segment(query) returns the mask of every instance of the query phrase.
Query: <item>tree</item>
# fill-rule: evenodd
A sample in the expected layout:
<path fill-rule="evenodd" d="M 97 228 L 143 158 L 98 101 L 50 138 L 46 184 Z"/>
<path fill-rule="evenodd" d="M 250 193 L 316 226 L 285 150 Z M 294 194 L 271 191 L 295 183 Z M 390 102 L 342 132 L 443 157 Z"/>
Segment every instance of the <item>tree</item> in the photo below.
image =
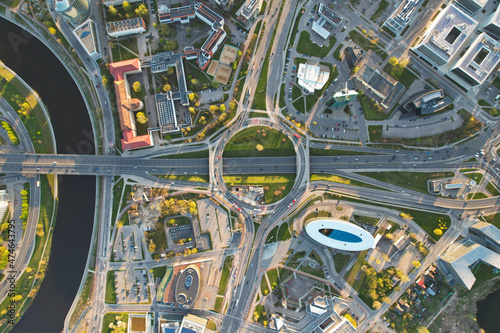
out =
<path fill-rule="evenodd" d="M 217 113 L 219 111 L 219 107 L 216 105 L 211 105 L 209 108 L 210 112 L 215 113 Z"/>
<path fill-rule="evenodd" d="M 374 301 L 372 307 L 372 308 L 376 310 L 380 309 L 382 304 L 380 304 L 382 303 L 378 301 Z"/>
<path fill-rule="evenodd" d="M 56 29 L 52 27 L 48 27 L 50 28 L 48 29 L 51 34 L 54 35 L 56 34 Z"/>
<path fill-rule="evenodd" d="M 242 55 L 241 49 L 240 51 L 239 49 L 237 53 L 238 57 L 241 57 Z"/>
<path fill-rule="evenodd" d="M 436 236 L 440 236 L 444 233 L 443 232 L 442 230 L 438 228 L 439 229 L 435 229 L 434 232 L 434 233 Z"/>
<path fill-rule="evenodd" d="M 195 100 L 196 102 L 196 97 L 195 93 L 190 93 L 188 96 L 189 100 L 194 102 Z"/>
<path fill-rule="evenodd" d="M 412 262 L 412 265 L 415 266 L 413 267 L 417 269 L 421 267 L 421 265 L 420 261 L 416 260 Z"/>
<path fill-rule="evenodd" d="M 146 124 L 148 121 L 148 119 L 144 113 L 145 112 L 138 112 L 136 116 L 137 122 L 139 122 L 141 124 Z"/>
<path fill-rule="evenodd" d="M 139 93 L 141 90 L 141 86 L 140 82 L 137 81 L 133 83 L 133 90 L 137 93 Z"/>
<path fill-rule="evenodd" d="M 229 109 L 232 111 L 235 109 L 236 105 L 237 104 L 233 101 L 232 100 L 229 104 Z"/>
<path fill-rule="evenodd" d="M 187 27 L 186 29 L 186 33 L 190 34 L 191 32 L 192 34 L 192 28 L 191 27 Z"/>
<path fill-rule="evenodd" d="M 422 326 L 417 329 L 417 333 L 430 333 L 430 332 L 426 327 Z"/>
<path fill-rule="evenodd" d="M 394 67 L 394 66 L 398 65 L 398 61 L 399 62 L 397 58 L 393 56 L 391 58 L 390 56 L 389 63 L 390 65 Z"/>
<path fill-rule="evenodd" d="M 171 90 L 171 88 L 170 84 L 165 84 L 162 89 L 164 89 L 162 90 L 166 92 L 170 90 Z"/>
<path fill-rule="evenodd" d="M 263 146 L 260 144 L 259 143 L 256 147 L 257 150 L 260 151 L 264 150 Z"/>
<path fill-rule="evenodd" d="M 193 116 L 196 112 L 194 107 L 189 107 L 189 111 Z"/>
<path fill-rule="evenodd" d="M 355 74 L 359 71 L 360 68 L 357 66 L 355 66 L 352 71 L 354 75 Z"/>
<path fill-rule="evenodd" d="M 393 234 L 389 233 L 388 232 L 385 236 L 387 239 L 392 240 L 393 240 Z"/>
<path fill-rule="evenodd" d="M 399 66 L 402 68 L 406 68 L 409 63 L 409 59 L 405 59 L 403 60 L 402 60 L 399 62 Z"/>
<path fill-rule="evenodd" d="M 132 6 L 130 5 L 128 1 L 124 1 L 122 5 L 123 9 L 127 12 L 130 12 L 132 10 Z"/>
<path fill-rule="evenodd" d="M 113 15 L 113 17 L 118 15 L 118 10 L 112 5 L 110 5 L 109 8 L 109 12 L 112 17 Z"/>
<path fill-rule="evenodd" d="M 143 3 L 139 7 L 135 9 L 135 12 L 137 16 L 143 17 L 147 15 L 148 14 L 148 10 Z"/>
<path fill-rule="evenodd" d="M 223 104 L 221 104 L 219 108 L 221 112 L 224 112 L 226 109 L 225 105 Z"/>

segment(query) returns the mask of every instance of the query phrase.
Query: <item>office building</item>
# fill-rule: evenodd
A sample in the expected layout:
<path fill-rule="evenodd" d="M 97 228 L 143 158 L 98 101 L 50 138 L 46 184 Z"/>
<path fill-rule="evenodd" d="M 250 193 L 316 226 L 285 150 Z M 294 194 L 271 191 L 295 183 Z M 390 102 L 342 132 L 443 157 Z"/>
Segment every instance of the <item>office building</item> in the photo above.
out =
<path fill-rule="evenodd" d="M 328 80 L 330 73 L 321 67 L 317 65 L 311 65 L 307 63 L 301 63 L 298 68 L 297 73 L 297 78 L 299 86 L 301 86 L 306 93 L 312 93 L 316 90 L 322 89 Z"/>
<path fill-rule="evenodd" d="M 372 68 L 368 64 L 364 63 L 355 75 L 355 79 L 356 78 L 368 89 L 377 96 L 383 100 L 380 103 L 383 107 L 388 108 L 404 91 L 404 86 L 399 82 L 393 83 L 386 78 L 380 74 L 380 72 Z"/>
<path fill-rule="evenodd" d="M 318 11 L 319 19 L 313 22 L 311 27 L 312 31 L 316 32 L 319 36 L 325 39 L 329 38 L 332 32 L 332 30 L 340 25 L 343 19 L 343 18 L 338 15 L 329 8 L 320 2 Z"/>
<path fill-rule="evenodd" d="M 446 7 L 438 16 L 426 31 L 421 42 L 412 50 L 418 55 L 426 60 L 436 67 L 440 67 L 450 63 L 452 58 L 457 55 L 466 40 L 474 31 L 478 23 L 464 12 L 452 4 Z"/>
<path fill-rule="evenodd" d="M 143 103 L 139 100 L 130 96 L 130 88 L 126 77 L 127 75 L 141 72 L 140 63 L 139 59 L 134 59 L 112 63 L 109 64 L 109 69 L 114 78 L 114 83 L 116 96 L 117 110 L 119 117 L 122 134 L 121 145 L 123 150 L 135 149 L 139 148 L 148 147 L 153 144 L 153 140 L 150 134 L 137 136 L 135 117 L 134 111 L 135 112 L 143 109 Z"/>
<path fill-rule="evenodd" d="M 96 29 L 95 25 L 93 21 L 89 19 L 75 29 L 73 32 L 86 51 L 89 55 L 91 57 L 95 60 L 101 58 L 99 51 L 99 40 L 96 34 Z"/>
<path fill-rule="evenodd" d="M 124 36 L 137 34 L 141 33 L 146 32 L 146 26 L 144 20 L 140 17 L 134 18 L 120 21 L 110 22 L 106 22 L 106 31 L 110 37 L 120 37 Z"/>
<path fill-rule="evenodd" d="M 196 316 L 197 315 L 187 314 L 183 319 L 180 328 L 180 332 L 178 333 L 203 333 L 208 323 L 208 320 L 204 318 Z"/>
<path fill-rule="evenodd" d="M 82 23 L 86 21 L 90 14 L 91 8 L 91 3 L 87 0 L 55 0 L 55 10 L 64 17 L 69 20 L 72 25 L 77 26 L 81 25 Z"/>
<path fill-rule="evenodd" d="M 450 77 L 467 90 L 469 89 L 483 84 L 487 78 L 497 70 L 500 59 L 500 43 L 483 32 L 481 35 L 477 37 L 465 53 L 452 68 Z"/>
<path fill-rule="evenodd" d="M 258 16 L 262 7 L 263 0 L 245 0 L 240 8 L 236 13 L 237 19 L 243 23 L 246 23 L 254 18 Z"/>
<path fill-rule="evenodd" d="M 500 254 L 500 230 L 495 226 L 489 223 L 483 222 L 481 221 L 476 223 L 469 228 L 469 232 L 474 235 L 481 237 L 485 240 L 488 248 Z"/>
<path fill-rule="evenodd" d="M 495 12 L 490 15 L 484 22 L 482 28 L 482 30 L 493 38 L 497 40 L 497 41 L 500 40 L 500 7 L 499 5 Z"/>
<path fill-rule="evenodd" d="M 329 107 L 338 108 L 342 107 L 346 105 L 357 98 L 358 94 L 358 92 L 354 90 L 349 90 L 347 86 L 347 81 L 346 84 L 345 89 L 343 89 L 335 93 L 333 96 L 326 104 Z"/>
<path fill-rule="evenodd" d="M 454 3 L 456 4 L 462 9 L 472 15 L 474 15 L 475 14 L 485 6 L 488 0 L 455 0 Z"/>
<path fill-rule="evenodd" d="M 415 114 L 420 115 L 431 114 L 435 112 L 439 111 L 448 106 L 452 103 L 452 100 L 444 94 L 443 90 L 439 89 L 438 90 L 426 91 L 422 93 L 418 94 L 409 102 L 400 109 L 406 112 L 415 112 Z"/>
<path fill-rule="evenodd" d="M 479 263 L 487 264 L 500 270 L 500 255 L 485 247 L 470 240 L 467 240 L 462 243 L 452 246 L 445 254 L 440 257 L 440 261 L 441 267 L 444 271 L 444 275 L 449 279 L 455 280 L 456 282 L 470 290 L 475 282 L 476 279 L 471 269 Z"/>
<path fill-rule="evenodd" d="M 408 24 L 412 16 L 415 11 L 419 6 L 420 0 L 406 0 L 401 2 L 400 6 L 395 10 L 389 18 L 384 24 L 384 26 L 391 30 L 396 34 L 401 34 Z"/>
<path fill-rule="evenodd" d="M 224 30 L 224 19 L 214 11 L 203 3 L 190 0 L 189 6 L 167 9 L 159 11 L 159 16 L 160 23 L 165 24 L 179 22 L 184 24 L 189 23 L 191 19 L 197 17 L 211 27 L 211 32 L 204 44 L 202 46 L 200 50 L 197 50 L 197 63 L 201 69 L 205 69 L 208 65 L 210 60 L 217 51 L 220 46 L 226 38 L 226 33 Z"/>

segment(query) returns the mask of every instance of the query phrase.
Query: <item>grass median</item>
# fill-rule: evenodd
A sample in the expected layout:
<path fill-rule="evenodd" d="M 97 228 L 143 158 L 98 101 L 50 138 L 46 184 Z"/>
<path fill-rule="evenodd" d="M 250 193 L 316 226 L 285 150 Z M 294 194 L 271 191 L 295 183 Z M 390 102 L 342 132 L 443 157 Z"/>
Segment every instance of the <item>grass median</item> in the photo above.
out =
<path fill-rule="evenodd" d="M 281 156 L 294 156 L 295 154 L 293 144 L 287 136 L 279 131 L 265 126 L 255 126 L 243 130 L 232 137 L 225 147 L 223 155 L 225 157 L 258 157 Z"/>
<path fill-rule="evenodd" d="M 428 193 L 427 181 L 431 179 L 446 178 L 453 177 L 455 173 L 451 172 L 425 173 L 415 172 L 365 172 L 358 174 L 365 176 L 387 183 L 400 186 L 420 192 L 424 193 Z"/>
<path fill-rule="evenodd" d="M 265 190 L 265 200 L 266 204 L 270 204 L 279 200 L 284 197 L 289 193 L 293 186 L 295 179 L 295 174 L 290 174 L 288 175 L 256 175 L 234 176 L 224 176 L 224 180 L 226 183 L 226 185 L 261 185 L 267 187 Z"/>

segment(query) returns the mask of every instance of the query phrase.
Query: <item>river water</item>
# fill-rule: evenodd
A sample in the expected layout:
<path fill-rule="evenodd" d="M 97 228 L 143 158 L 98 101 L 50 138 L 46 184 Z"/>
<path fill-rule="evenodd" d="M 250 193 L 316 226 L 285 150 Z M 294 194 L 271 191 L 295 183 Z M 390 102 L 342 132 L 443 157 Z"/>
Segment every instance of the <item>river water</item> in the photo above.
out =
<path fill-rule="evenodd" d="M 496 333 L 500 332 L 500 321 L 499 317 L 500 309 L 500 289 L 490 294 L 485 298 L 477 303 L 478 312 L 477 310 L 477 320 L 480 327 L 484 329 L 486 333 Z"/>
<path fill-rule="evenodd" d="M 59 203 L 48 269 L 39 291 L 32 305 L 12 331 L 16 333 L 35 332 L 58 333 L 63 329 L 64 320 L 78 290 L 85 266 L 92 232 L 95 198 L 95 178 L 90 176 L 59 176 Z M 94 154 L 91 124 L 84 102 L 76 85 L 61 63 L 45 45 L 14 24 L 0 18 L 0 60 L 18 74 L 38 93 L 50 112 L 51 120 L 56 138 L 58 153 L 77 153 Z"/>

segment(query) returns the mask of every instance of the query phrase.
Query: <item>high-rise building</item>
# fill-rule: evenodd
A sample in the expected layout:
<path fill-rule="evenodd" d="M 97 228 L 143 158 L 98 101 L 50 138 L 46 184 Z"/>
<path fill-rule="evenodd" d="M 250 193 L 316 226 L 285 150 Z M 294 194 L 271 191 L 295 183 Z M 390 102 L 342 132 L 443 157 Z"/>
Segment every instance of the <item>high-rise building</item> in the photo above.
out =
<path fill-rule="evenodd" d="M 497 40 L 500 40 L 500 6 L 499 6 L 496 11 L 489 16 L 485 21 L 482 27 L 482 30 L 489 35 Z"/>
<path fill-rule="evenodd" d="M 91 3 L 87 0 L 56 0 L 55 4 L 55 8 L 57 12 L 69 20 L 71 24 L 75 26 L 79 26 L 89 17 L 91 9 Z"/>
<path fill-rule="evenodd" d="M 460 80 L 456 80 L 460 85 L 467 89 L 483 84 L 488 77 L 495 71 L 500 61 L 500 43 L 483 33 L 475 39 L 473 43 L 451 70 L 451 74 L 455 75 Z"/>
<path fill-rule="evenodd" d="M 458 54 L 459 51 L 464 44 L 466 40 L 474 31 L 477 25 L 477 22 L 453 4 L 446 7 L 438 16 L 426 31 L 422 41 L 413 49 L 415 53 L 429 62 L 436 67 L 441 67 L 449 63 L 454 56 Z"/>
<path fill-rule="evenodd" d="M 347 81 L 346 84 L 345 89 L 343 89 L 335 93 L 333 96 L 326 104 L 328 107 L 339 108 L 346 105 L 352 101 L 353 100 L 357 98 L 358 92 L 354 90 L 349 90 L 347 86 Z"/>
<path fill-rule="evenodd" d="M 463 9 L 473 15 L 476 13 L 485 6 L 488 0 L 455 0 L 456 5 L 457 4 Z"/>

